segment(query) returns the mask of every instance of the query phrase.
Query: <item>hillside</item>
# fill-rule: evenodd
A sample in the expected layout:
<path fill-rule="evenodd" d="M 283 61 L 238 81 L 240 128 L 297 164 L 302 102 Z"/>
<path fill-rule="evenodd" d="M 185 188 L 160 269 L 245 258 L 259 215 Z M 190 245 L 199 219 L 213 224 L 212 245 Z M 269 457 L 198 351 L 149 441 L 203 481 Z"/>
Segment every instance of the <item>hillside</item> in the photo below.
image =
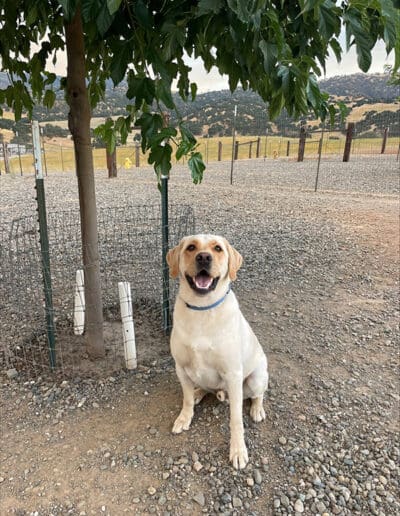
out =
<path fill-rule="evenodd" d="M 292 120 L 284 113 L 274 122 L 269 121 L 266 105 L 258 95 L 250 91 L 237 90 L 233 95 L 227 90 L 200 93 L 194 102 L 185 103 L 175 96 L 179 112 L 195 135 L 227 136 L 232 134 L 234 105 L 238 106 L 238 114 L 235 127 L 239 135 L 261 135 L 266 133 L 281 134 L 288 136 L 297 134 L 299 122 Z M 361 123 L 358 131 L 371 136 L 383 126 L 390 126 L 391 135 L 400 134 L 399 111 L 395 101 L 399 94 L 399 89 L 387 84 L 388 76 L 383 74 L 359 74 L 341 76 L 323 80 L 320 83 L 322 89 L 331 95 L 332 100 L 343 100 L 350 110 L 349 119 Z M 122 84 L 115 88 L 108 82 L 105 101 L 100 103 L 92 115 L 102 121 L 105 117 L 124 115 L 128 101 L 125 96 L 126 84 Z M 39 107 L 35 109 L 35 118 L 42 122 L 52 122 L 46 126 L 46 135 L 64 137 L 68 134 L 65 123 L 57 130 L 57 121 L 66 121 L 68 109 L 60 91 L 52 111 Z M 11 130 L 19 130 L 20 135 L 24 131 L 20 123 L 18 128 L 9 120 L 2 119 L 0 123 L 0 128 Z M 312 127 L 317 128 L 318 124 L 312 116 L 304 118 Z M 6 83 L 8 79 L 4 73 L 0 73 L 0 87 Z M 171 113 L 172 122 L 176 121 L 176 115 Z"/>

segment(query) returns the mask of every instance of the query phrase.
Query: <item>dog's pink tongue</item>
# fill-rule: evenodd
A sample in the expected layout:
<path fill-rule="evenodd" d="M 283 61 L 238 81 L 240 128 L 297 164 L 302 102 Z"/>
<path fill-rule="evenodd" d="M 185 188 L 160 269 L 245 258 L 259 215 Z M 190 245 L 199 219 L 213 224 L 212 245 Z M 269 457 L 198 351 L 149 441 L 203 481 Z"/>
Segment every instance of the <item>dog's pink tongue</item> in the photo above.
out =
<path fill-rule="evenodd" d="M 203 275 L 199 275 L 194 278 L 195 283 L 197 288 L 206 289 L 207 289 L 210 287 L 213 280 L 209 276 Z"/>

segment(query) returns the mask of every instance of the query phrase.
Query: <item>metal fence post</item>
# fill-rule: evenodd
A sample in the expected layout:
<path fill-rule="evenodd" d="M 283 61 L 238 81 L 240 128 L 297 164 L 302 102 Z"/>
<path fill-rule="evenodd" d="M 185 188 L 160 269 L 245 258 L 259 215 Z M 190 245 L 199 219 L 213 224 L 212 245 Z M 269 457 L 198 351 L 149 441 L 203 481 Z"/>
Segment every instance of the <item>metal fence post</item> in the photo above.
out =
<path fill-rule="evenodd" d="M 162 276 L 163 286 L 162 307 L 163 327 L 167 335 L 170 335 L 171 325 L 170 306 L 169 269 L 166 258 L 169 248 L 169 231 L 168 208 L 168 182 L 169 178 L 168 175 L 161 175 L 161 207 L 162 241 Z M 168 113 L 163 113 L 163 122 L 164 127 L 167 127 L 169 122 L 169 117 Z M 164 140 L 164 144 L 166 144 L 168 140 Z"/>
<path fill-rule="evenodd" d="M 41 254 L 42 268 L 44 287 L 45 304 L 47 337 L 48 341 L 49 359 L 51 368 L 54 369 L 56 365 L 55 338 L 54 313 L 53 306 L 51 276 L 49 245 L 44 186 L 41 152 L 39 125 L 37 121 L 32 121 L 32 131 L 34 158 L 35 176 L 35 185 L 37 196 L 37 206 L 39 227 Z"/>

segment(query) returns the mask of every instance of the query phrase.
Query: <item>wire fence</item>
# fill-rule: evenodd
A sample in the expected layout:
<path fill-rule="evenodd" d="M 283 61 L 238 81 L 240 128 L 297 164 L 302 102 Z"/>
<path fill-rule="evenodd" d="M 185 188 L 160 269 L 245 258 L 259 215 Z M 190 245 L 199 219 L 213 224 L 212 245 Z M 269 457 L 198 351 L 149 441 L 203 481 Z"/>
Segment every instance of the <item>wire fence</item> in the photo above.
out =
<path fill-rule="evenodd" d="M 162 297 L 163 285 L 161 251 L 161 215 L 159 206 L 124 205 L 115 207 L 104 208 L 99 211 L 99 245 L 106 353 L 106 365 L 118 369 L 124 366 L 124 353 L 118 282 L 128 282 L 131 288 L 137 340 L 141 342 L 141 336 L 154 334 L 154 342 L 163 342 L 162 313 Z M 0 233 L 0 309 L 2 313 L 0 339 L 0 362 L 8 368 L 23 369 L 27 374 L 34 375 L 50 369 L 49 352 L 44 296 L 43 270 L 37 221 L 34 215 L 13 220 L 9 226 L 2 226 Z M 79 307 L 76 302 L 77 284 L 77 271 L 83 271 L 79 213 L 75 211 L 48 212 L 48 224 L 52 302 L 52 316 L 55 328 L 55 353 L 57 369 L 66 374 L 90 364 L 86 351 L 83 332 L 76 332 L 76 321 L 74 315 Z M 193 209 L 189 206 L 170 206 L 169 219 L 169 236 L 171 246 L 176 245 L 183 236 L 194 231 L 195 222 Z M 176 294 L 172 289 L 171 298 Z M 142 356 L 147 354 L 143 349 Z"/>
<path fill-rule="evenodd" d="M 197 135 L 200 150 L 206 163 L 220 161 L 260 158 L 266 159 L 313 160 L 355 160 L 367 155 L 393 155 L 398 156 L 400 147 L 400 111 L 397 103 L 388 104 L 387 110 L 380 113 L 366 107 L 357 114 L 352 114 L 347 121 L 338 121 L 331 127 L 328 123 L 324 126 L 316 121 L 294 121 L 284 114 L 275 121 L 268 120 L 267 110 L 257 112 L 250 118 L 247 114 L 248 106 L 238 105 L 237 116 L 227 116 L 218 132 L 214 126 L 209 127 L 206 133 Z M 57 171 L 75 171 L 75 158 L 72 140 L 65 138 L 56 142 L 47 138 L 44 131 L 42 149 L 44 172 Z M 0 173 L 24 174 L 33 172 L 33 154 L 31 142 L 27 141 L 21 144 L 3 142 L 0 146 Z M 148 154 L 142 153 L 137 132 L 128 144 L 118 146 L 116 152 L 116 163 L 119 170 L 129 170 L 148 165 Z M 93 146 L 94 167 L 97 171 L 107 169 L 106 149 Z M 346 143 L 350 148 L 346 159 Z"/>

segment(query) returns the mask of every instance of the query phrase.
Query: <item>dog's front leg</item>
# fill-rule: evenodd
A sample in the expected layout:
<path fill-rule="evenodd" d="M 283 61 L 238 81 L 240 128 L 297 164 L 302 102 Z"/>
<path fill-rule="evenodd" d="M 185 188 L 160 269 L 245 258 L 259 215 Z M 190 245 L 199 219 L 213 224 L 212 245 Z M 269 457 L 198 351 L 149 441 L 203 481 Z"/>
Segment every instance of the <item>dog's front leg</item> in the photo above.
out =
<path fill-rule="evenodd" d="M 245 467 L 248 462 L 248 454 L 244 438 L 243 415 L 243 384 L 242 386 L 243 378 L 242 373 L 232 373 L 226 376 L 227 387 L 230 404 L 230 459 L 235 469 L 241 469 Z"/>
<path fill-rule="evenodd" d="M 194 409 L 194 401 L 195 386 L 191 380 L 182 368 L 177 363 L 176 368 L 176 372 L 181 384 L 182 389 L 183 393 L 183 404 L 182 409 L 178 417 L 175 421 L 173 427 L 172 432 L 177 434 L 189 429 L 193 415 Z"/>

